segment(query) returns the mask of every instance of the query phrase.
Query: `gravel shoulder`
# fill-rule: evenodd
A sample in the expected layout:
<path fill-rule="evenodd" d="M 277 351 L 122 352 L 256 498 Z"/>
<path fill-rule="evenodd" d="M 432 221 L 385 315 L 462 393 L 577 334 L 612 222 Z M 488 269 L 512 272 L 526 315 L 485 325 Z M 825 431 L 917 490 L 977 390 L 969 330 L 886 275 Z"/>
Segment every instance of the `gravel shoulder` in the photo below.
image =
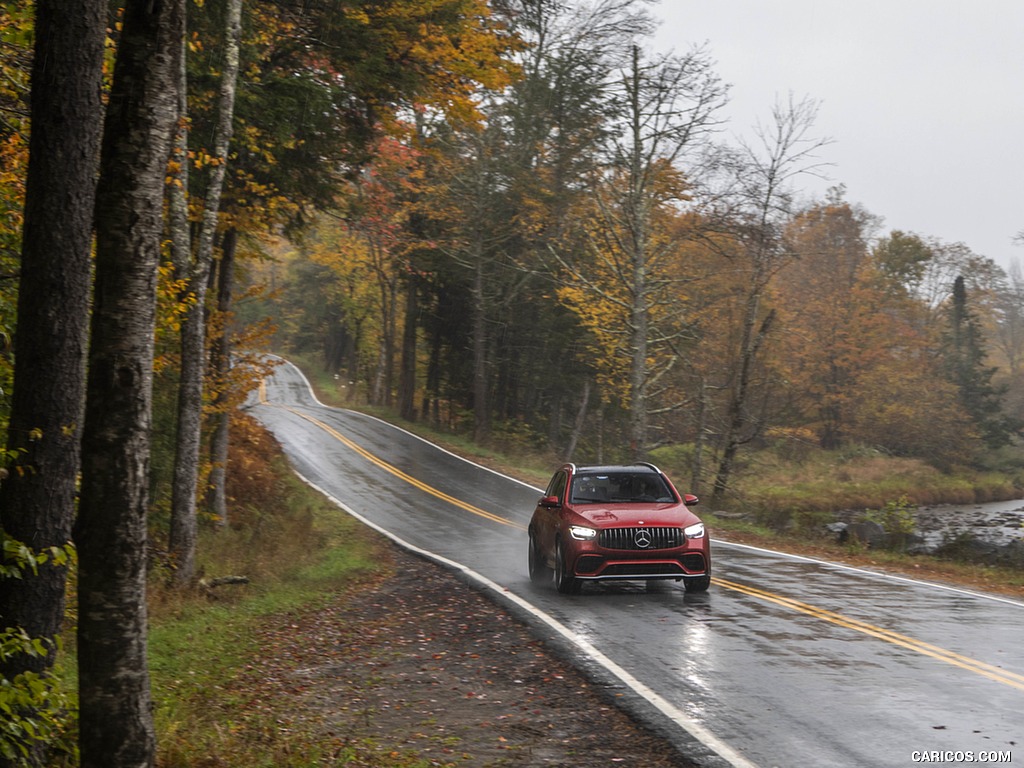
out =
<path fill-rule="evenodd" d="M 262 687 L 266 696 L 248 705 L 279 710 L 282 697 L 287 697 L 288 719 L 281 726 L 313 733 L 332 750 L 338 765 L 359 766 L 427 765 L 446 766 L 571 766 L 575 768 L 605 768 L 612 765 L 688 768 L 696 765 L 666 739 L 647 730 L 615 704 L 616 693 L 588 679 L 534 636 L 528 627 L 441 566 L 389 545 L 381 548 L 391 575 L 335 598 L 314 613 L 288 616 L 278 627 L 266 627 L 266 658 L 255 659 L 248 673 L 236 682 L 244 689 Z"/>

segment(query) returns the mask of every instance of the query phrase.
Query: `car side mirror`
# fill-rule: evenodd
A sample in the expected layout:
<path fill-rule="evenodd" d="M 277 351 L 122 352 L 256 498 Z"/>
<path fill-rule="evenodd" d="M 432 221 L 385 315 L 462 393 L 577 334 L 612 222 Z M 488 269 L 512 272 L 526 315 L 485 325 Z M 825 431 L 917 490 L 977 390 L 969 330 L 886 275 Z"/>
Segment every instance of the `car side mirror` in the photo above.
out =
<path fill-rule="evenodd" d="M 539 501 L 539 506 L 550 508 L 558 507 L 560 504 L 558 497 L 553 495 L 542 497 Z"/>
<path fill-rule="evenodd" d="M 688 494 L 684 494 L 684 502 L 686 506 L 694 506 L 699 504 L 699 498 L 695 495 L 687 493 Z"/>

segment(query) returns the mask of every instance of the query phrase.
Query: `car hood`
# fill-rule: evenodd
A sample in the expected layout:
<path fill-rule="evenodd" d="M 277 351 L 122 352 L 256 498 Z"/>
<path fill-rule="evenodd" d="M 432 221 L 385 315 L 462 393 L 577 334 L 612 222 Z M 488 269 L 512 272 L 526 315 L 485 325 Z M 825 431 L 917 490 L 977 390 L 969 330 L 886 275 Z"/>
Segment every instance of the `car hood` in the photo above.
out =
<path fill-rule="evenodd" d="M 640 525 L 660 527 L 686 527 L 700 520 L 683 505 L 671 503 L 647 503 L 631 504 L 595 504 L 574 506 L 574 511 L 590 525 L 596 528 L 630 527 Z"/>

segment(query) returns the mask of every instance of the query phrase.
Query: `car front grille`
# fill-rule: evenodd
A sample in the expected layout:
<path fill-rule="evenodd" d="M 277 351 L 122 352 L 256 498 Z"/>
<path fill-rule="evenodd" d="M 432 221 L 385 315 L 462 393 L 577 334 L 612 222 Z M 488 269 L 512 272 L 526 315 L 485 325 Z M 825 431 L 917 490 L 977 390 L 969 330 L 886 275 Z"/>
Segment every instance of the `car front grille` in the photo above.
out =
<path fill-rule="evenodd" d="M 599 532 L 598 544 L 606 549 L 644 551 L 675 548 L 683 545 L 686 540 L 682 529 L 675 527 L 627 527 L 604 529 Z"/>

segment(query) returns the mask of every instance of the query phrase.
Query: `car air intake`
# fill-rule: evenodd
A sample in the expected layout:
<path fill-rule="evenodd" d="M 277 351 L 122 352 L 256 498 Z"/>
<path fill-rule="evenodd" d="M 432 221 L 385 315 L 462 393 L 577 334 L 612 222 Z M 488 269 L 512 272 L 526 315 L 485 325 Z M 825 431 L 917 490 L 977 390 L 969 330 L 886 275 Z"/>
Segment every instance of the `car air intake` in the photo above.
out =
<path fill-rule="evenodd" d="M 682 546 L 685 542 L 685 536 L 682 529 L 677 527 L 626 527 L 600 530 L 598 544 L 604 548 L 622 550 L 654 550 L 675 548 Z"/>
<path fill-rule="evenodd" d="M 576 572 L 580 574 L 591 574 L 596 573 L 604 562 L 604 557 L 597 555 L 582 555 L 577 559 L 575 567 Z"/>
<path fill-rule="evenodd" d="M 700 573 L 706 571 L 706 564 L 703 555 L 695 553 L 683 555 L 681 559 L 683 566 L 688 572 L 695 573 Z"/>

